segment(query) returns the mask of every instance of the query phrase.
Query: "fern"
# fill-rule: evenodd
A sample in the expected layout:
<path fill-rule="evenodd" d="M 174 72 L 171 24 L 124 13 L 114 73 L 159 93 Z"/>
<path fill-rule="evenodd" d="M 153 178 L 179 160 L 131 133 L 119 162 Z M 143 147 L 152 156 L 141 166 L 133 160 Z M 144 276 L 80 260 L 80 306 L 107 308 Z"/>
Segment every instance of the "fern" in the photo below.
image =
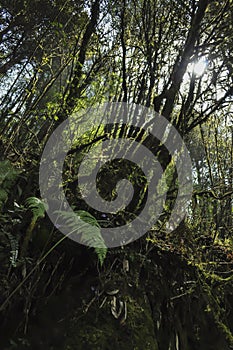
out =
<path fill-rule="evenodd" d="M 60 216 L 66 223 L 70 230 L 70 234 L 75 233 L 81 235 L 81 242 L 86 245 L 94 248 L 95 252 L 96 253 L 101 266 L 106 258 L 107 250 L 105 243 L 101 234 L 100 226 L 98 222 L 92 215 L 85 211 L 81 210 L 75 212 L 57 211 Z M 80 218 L 82 222 L 80 226 Z"/>
<path fill-rule="evenodd" d="M 25 201 L 26 205 L 32 212 L 34 220 L 36 221 L 40 218 L 44 217 L 45 211 L 46 211 L 48 207 L 46 203 L 43 202 L 43 201 L 36 197 L 30 197 Z"/>
<path fill-rule="evenodd" d="M 101 267 L 106 257 L 107 252 L 107 248 L 103 239 L 101 235 L 100 226 L 98 222 L 92 215 L 85 211 L 79 210 L 80 211 L 73 212 L 59 211 L 57 212 L 62 218 L 66 223 L 70 230 L 70 234 L 76 233 L 81 235 L 81 242 L 86 245 L 93 247 L 100 263 Z M 33 230 L 38 219 L 44 216 L 47 206 L 43 201 L 36 197 L 31 197 L 26 200 L 26 205 L 31 211 L 33 215 L 31 222 L 26 232 L 21 251 L 21 256 L 25 255 Z M 82 220 L 82 224 L 80 226 L 80 219 Z"/>
<path fill-rule="evenodd" d="M 33 215 L 30 224 L 27 229 L 22 245 L 21 252 L 21 257 L 25 256 L 32 233 L 38 219 L 44 217 L 46 209 L 48 208 L 47 204 L 43 202 L 43 201 L 36 197 L 29 197 L 26 201 L 26 205 L 31 211 Z"/>

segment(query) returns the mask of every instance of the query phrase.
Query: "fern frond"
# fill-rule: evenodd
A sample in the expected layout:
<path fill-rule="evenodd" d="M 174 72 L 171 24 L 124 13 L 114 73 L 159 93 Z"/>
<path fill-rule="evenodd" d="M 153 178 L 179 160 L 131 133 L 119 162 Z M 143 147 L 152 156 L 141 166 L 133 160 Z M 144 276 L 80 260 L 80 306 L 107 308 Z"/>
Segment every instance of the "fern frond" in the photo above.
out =
<path fill-rule="evenodd" d="M 20 257 L 24 257 L 27 251 L 28 245 L 30 240 L 35 226 L 38 219 L 44 217 L 45 212 L 48 207 L 46 203 L 43 202 L 43 201 L 36 197 L 30 197 L 25 201 L 26 205 L 32 212 L 33 216 L 29 225 L 26 231 L 26 233 L 22 244 Z"/>
<path fill-rule="evenodd" d="M 107 248 L 101 234 L 101 229 L 99 224 L 97 220 L 92 215 L 85 211 L 80 210 L 75 212 L 57 211 L 59 215 L 65 222 L 69 229 L 72 234 L 77 233 L 75 234 L 81 235 L 81 242 L 89 247 L 93 247 L 100 263 L 102 265 L 106 257 L 107 252 Z M 81 225 L 79 219 L 83 220 L 82 221 Z"/>
<path fill-rule="evenodd" d="M 43 202 L 43 201 L 36 197 L 28 197 L 25 202 L 27 207 L 32 211 L 35 222 L 38 218 L 40 218 L 44 217 L 45 212 L 48 207 L 46 203 Z"/>
<path fill-rule="evenodd" d="M 106 257 L 107 253 L 107 247 L 105 246 L 104 248 L 100 248 L 96 247 L 94 248 L 96 255 L 97 253 L 98 260 L 100 264 L 100 266 L 102 266 Z"/>

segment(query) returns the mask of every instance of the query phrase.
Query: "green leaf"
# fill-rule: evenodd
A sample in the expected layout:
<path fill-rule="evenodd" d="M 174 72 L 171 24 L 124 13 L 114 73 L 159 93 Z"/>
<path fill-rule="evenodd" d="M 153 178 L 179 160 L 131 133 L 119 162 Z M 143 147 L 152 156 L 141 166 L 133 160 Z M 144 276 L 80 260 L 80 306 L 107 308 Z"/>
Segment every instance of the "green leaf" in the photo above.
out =
<path fill-rule="evenodd" d="M 48 208 L 48 205 L 45 203 L 40 199 L 36 197 L 28 197 L 26 201 L 26 206 L 32 211 L 34 220 L 36 220 L 39 218 L 45 217 L 44 216 L 45 212 Z"/>
<path fill-rule="evenodd" d="M 99 224 L 95 217 L 83 210 L 78 210 L 80 211 L 72 212 L 60 211 L 56 211 L 63 220 L 65 220 L 66 224 L 70 230 L 70 234 L 75 234 L 81 235 L 81 242 L 86 245 L 94 248 L 96 254 L 101 265 L 101 267 L 106 257 L 107 252 L 107 248 L 101 234 L 101 229 Z M 80 225 L 80 219 L 82 220 L 83 224 Z"/>

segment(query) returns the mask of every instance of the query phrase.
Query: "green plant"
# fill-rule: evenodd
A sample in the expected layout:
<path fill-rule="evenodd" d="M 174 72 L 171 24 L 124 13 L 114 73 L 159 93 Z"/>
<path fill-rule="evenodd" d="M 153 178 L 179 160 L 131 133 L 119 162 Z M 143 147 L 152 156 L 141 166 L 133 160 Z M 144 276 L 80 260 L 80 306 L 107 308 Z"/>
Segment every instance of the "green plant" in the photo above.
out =
<path fill-rule="evenodd" d="M 102 265 L 106 256 L 107 252 L 107 248 L 101 235 L 100 226 L 98 222 L 92 215 L 85 211 L 81 210 L 75 212 L 57 211 L 58 215 L 61 216 L 70 230 L 69 234 L 73 234 L 76 233 L 81 235 L 81 242 L 86 245 L 93 247 L 100 263 Z M 26 201 L 26 205 L 28 209 L 30 209 L 33 215 L 30 223 L 28 227 L 22 244 L 20 257 L 24 257 L 35 226 L 39 218 L 43 218 L 48 205 L 40 199 L 36 197 L 29 197 Z M 80 219 L 82 220 L 82 224 L 80 226 Z"/>
<path fill-rule="evenodd" d="M 19 170 L 14 168 L 10 161 L 8 160 L 3 160 L 5 161 L 0 161 L 0 209 L 6 201 L 7 201 L 10 190 L 13 185 L 15 180 L 19 173 Z"/>
<path fill-rule="evenodd" d="M 21 255 L 21 257 L 25 256 L 31 236 L 37 221 L 39 218 L 43 218 L 46 210 L 47 208 L 47 204 L 45 203 L 40 199 L 36 197 L 28 197 L 26 201 L 26 205 L 28 209 L 30 209 L 33 215 L 30 223 L 26 231 L 26 233 L 22 244 L 20 257 Z"/>
<path fill-rule="evenodd" d="M 70 234 L 75 233 L 81 235 L 81 242 L 86 245 L 94 248 L 96 254 L 101 265 L 102 265 L 106 257 L 107 252 L 107 248 L 101 234 L 100 226 L 98 222 L 92 215 L 85 211 L 81 210 L 77 211 L 70 212 L 62 211 L 57 211 L 58 215 L 63 219 L 70 230 Z M 80 225 L 80 218 L 83 221 Z"/>

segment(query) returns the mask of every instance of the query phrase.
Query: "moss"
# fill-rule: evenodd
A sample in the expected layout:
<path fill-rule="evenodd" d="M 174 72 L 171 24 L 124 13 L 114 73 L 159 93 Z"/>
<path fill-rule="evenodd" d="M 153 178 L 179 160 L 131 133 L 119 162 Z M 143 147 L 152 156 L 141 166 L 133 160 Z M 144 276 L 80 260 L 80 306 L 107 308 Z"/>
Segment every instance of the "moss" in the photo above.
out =
<path fill-rule="evenodd" d="M 73 321 L 71 332 L 68 335 L 65 347 L 65 350 L 109 350 L 113 349 L 118 350 L 157 350 L 158 348 L 154 333 L 153 322 L 149 306 L 142 296 L 134 297 L 128 295 L 125 299 L 127 306 L 127 320 L 123 323 L 113 317 L 110 311 L 110 300 L 105 303 L 104 307 L 100 309 L 98 305 L 94 305 L 88 312 L 85 317 L 79 318 Z"/>

